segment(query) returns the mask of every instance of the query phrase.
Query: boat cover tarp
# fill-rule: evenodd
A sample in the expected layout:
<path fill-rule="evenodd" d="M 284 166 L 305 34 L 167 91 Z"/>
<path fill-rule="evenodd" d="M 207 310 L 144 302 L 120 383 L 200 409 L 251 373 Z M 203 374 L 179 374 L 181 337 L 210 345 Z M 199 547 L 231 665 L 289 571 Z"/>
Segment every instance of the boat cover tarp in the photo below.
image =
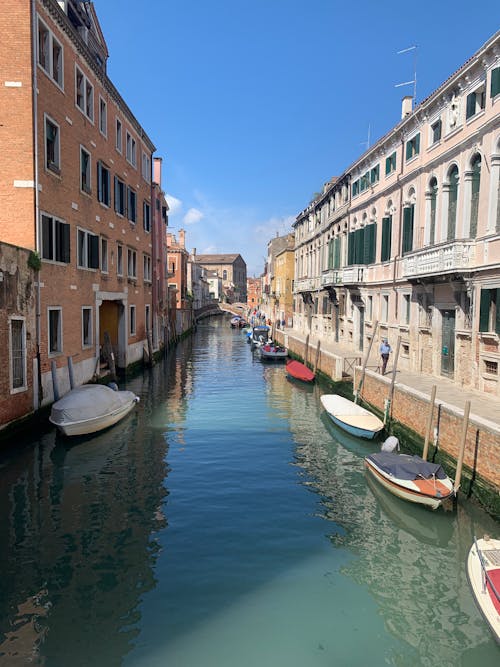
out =
<path fill-rule="evenodd" d="M 76 387 L 59 400 L 53 404 L 51 411 L 51 420 L 55 423 L 62 424 L 87 420 L 106 415 L 115 411 L 135 398 L 134 394 L 129 391 L 116 391 L 106 385 L 88 384 Z"/>
<path fill-rule="evenodd" d="M 426 479 L 434 477 L 438 479 L 445 479 L 447 476 L 441 465 L 425 461 L 420 457 L 416 455 L 409 455 L 384 452 L 378 452 L 367 456 L 366 459 L 373 462 L 379 468 L 395 478 L 405 480 L 413 480 L 419 477 Z"/>

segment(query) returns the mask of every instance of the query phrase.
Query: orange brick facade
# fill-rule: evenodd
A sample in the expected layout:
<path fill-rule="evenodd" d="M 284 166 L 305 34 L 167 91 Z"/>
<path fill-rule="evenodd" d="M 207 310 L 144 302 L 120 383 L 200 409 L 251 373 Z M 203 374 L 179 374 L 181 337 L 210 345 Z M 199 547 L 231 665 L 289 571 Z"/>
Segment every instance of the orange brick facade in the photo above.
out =
<path fill-rule="evenodd" d="M 29 1 L 6 0 L 0 20 L 2 34 L 11 36 L 0 43 L 0 64 L 3 75 L 0 90 L 0 105 L 11 112 L 4 115 L 0 144 L 2 163 L 0 167 L 0 241 L 37 251 L 41 258 L 39 341 L 42 389 L 37 395 L 43 404 L 53 398 L 51 366 L 55 361 L 61 391 L 68 389 L 68 356 L 73 361 L 76 384 L 90 380 L 98 367 L 105 331 L 110 337 L 117 366 L 123 368 L 142 359 L 148 329 L 154 341 L 161 341 L 164 320 L 158 308 L 166 304 L 166 294 L 153 295 L 152 284 L 163 258 L 155 258 L 152 188 L 152 157 L 155 147 L 106 74 L 107 49 L 92 6 L 80 9 L 79 3 L 69 3 L 67 15 L 55 0 L 36 0 L 36 16 L 31 17 Z M 86 12 L 87 35 L 75 26 L 81 12 Z M 166 218 L 156 231 L 165 235 Z M 162 290 L 166 291 L 166 281 L 159 281 Z"/>

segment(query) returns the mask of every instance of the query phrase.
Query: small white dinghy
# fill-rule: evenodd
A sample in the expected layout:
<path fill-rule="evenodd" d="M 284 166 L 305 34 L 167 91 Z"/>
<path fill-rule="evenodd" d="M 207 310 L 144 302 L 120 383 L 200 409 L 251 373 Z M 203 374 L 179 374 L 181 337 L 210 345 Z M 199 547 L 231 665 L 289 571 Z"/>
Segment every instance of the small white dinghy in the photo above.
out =
<path fill-rule="evenodd" d="M 486 535 L 481 539 L 474 538 L 474 542 L 470 549 L 467 560 L 467 573 L 472 592 L 478 606 L 494 635 L 497 642 L 500 643 L 500 540 L 493 539 Z"/>
<path fill-rule="evenodd" d="M 366 409 L 350 400 L 336 394 L 326 394 L 321 396 L 321 401 L 324 408 L 333 422 L 341 428 L 353 435 L 369 439 L 373 439 L 377 433 L 381 431 L 384 427 L 384 423 L 375 415 Z"/>
<path fill-rule="evenodd" d="M 64 435 L 70 436 L 91 434 L 112 426 L 126 416 L 139 401 L 139 397 L 130 391 L 115 390 L 108 386 L 97 384 L 84 384 L 73 389 L 52 405 L 51 413 L 49 419 Z"/>

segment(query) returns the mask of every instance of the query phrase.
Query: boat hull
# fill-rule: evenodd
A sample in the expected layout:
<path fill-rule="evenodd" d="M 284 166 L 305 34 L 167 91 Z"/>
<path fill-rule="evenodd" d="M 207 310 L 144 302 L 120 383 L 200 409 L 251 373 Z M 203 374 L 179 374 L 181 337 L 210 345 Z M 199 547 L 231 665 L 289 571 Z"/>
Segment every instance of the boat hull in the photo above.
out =
<path fill-rule="evenodd" d="M 434 510 L 440 507 L 443 503 L 451 498 L 454 494 L 451 480 L 443 481 L 445 480 L 404 480 L 392 477 L 379 468 L 367 457 L 365 459 L 365 465 L 368 471 L 374 478 L 380 484 L 394 495 L 404 500 L 428 507 Z"/>
<path fill-rule="evenodd" d="M 469 551 L 467 562 L 467 574 L 473 595 L 477 605 L 490 628 L 496 640 L 500 645 L 500 603 L 495 604 L 494 597 L 489 585 L 483 585 L 483 571 L 478 553 L 478 548 L 481 552 L 485 563 L 486 572 L 494 584 L 498 592 L 500 588 L 500 540 L 490 539 L 477 539 Z"/>
<path fill-rule="evenodd" d="M 315 374 L 308 368 L 303 364 L 295 360 L 287 361 L 286 369 L 288 376 L 294 379 L 307 383 L 312 383 L 315 378 Z"/>
<path fill-rule="evenodd" d="M 375 415 L 364 408 L 345 398 L 336 394 L 334 395 L 323 395 L 320 400 L 331 420 L 340 428 L 352 435 L 366 439 L 373 439 L 384 427 L 384 423 Z"/>

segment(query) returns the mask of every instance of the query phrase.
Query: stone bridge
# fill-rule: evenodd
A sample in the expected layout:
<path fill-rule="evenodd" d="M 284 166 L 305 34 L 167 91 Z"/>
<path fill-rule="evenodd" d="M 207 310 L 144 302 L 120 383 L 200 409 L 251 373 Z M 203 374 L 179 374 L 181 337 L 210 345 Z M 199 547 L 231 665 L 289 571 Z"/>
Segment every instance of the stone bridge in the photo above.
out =
<path fill-rule="evenodd" d="M 214 302 L 214 303 L 206 305 L 196 310 L 194 314 L 195 316 L 195 320 L 197 320 L 214 315 L 220 315 L 227 313 L 234 315 L 240 315 L 245 316 L 248 308 L 246 304 L 242 303 L 234 303 L 234 304 Z"/>

